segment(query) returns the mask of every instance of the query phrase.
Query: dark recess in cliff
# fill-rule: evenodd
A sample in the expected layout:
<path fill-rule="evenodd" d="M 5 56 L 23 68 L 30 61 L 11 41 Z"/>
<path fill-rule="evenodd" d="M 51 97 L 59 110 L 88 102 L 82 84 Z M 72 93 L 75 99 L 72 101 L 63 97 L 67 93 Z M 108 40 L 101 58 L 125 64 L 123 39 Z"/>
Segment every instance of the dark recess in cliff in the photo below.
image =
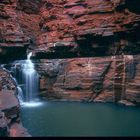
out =
<path fill-rule="evenodd" d="M 41 0 L 18 0 L 18 4 L 17 9 L 20 10 L 21 10 L 29 14 L 38 14 L 40 10 L 40 8 Z"/>
<path fill-rule="evenodd" d="M 126 0 L 126 6 L 130 11 L 135 13 L 140 14 L 140 0 Z"/>

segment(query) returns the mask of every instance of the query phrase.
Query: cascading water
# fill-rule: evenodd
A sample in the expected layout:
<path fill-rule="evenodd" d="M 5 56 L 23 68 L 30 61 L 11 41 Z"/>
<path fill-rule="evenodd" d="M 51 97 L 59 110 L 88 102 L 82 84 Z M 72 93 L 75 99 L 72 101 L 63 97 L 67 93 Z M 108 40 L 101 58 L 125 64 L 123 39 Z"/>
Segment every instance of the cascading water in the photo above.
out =
<path fill-rule="evenodd" d="M 23 92 L 20 86 L 17 86 L 18 98 L 21 104 L 23 104 L 23 100 L 24 96 L 23 98 Z"/>
<path fill-rule="evenodd" d="M 16 82 L 18 86 L 17 85 L 18 97 L 21 105 L 26 106 L 33 107 L 43 104 L 38 100 L 37 96 L 39 92 L 38 87 L 39 76 L 34 67 L 34 65 L 31 60 L 32 52 L 28 54 L 27 59 L 27 60 L 18 61 L 18 63 L 16 61 L 15 67 L 11 70 L 13 71 L 16 78 L 17 79 Z M 19 65 L 21 66 L 19 69 Z M 18 68 L 17 65 L 18 64 Z"/>
<path fill-rule="evenodd" d="M 32 52 L 28 54 L 27 59 L 23 65 L 22 63 L 22 76 L 24 87 L 24 101 L 27 102 L 32 102 L 36 97 L 38 93 L 38 75 L 35 69 L 34 70 L 34 65 L 31 60 Z"/>

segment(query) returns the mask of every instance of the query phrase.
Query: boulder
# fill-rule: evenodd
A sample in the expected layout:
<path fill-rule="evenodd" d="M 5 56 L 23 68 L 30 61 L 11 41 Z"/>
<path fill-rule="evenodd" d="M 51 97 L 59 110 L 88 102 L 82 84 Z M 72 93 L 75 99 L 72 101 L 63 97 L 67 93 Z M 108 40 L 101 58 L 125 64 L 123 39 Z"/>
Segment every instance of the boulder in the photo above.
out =
<path fill-rule="evenodd" d="M 0 91 L 0 110 L 2 110 L 5 114 L 6 117 L 11 120 L 14 118 L 18 117 L 19 111 L 19 102 L 14 93 L 12 92 L 14 91 L 7 91 L 9 90 L 5 91 L 7 90 L 4 90 Z"/>

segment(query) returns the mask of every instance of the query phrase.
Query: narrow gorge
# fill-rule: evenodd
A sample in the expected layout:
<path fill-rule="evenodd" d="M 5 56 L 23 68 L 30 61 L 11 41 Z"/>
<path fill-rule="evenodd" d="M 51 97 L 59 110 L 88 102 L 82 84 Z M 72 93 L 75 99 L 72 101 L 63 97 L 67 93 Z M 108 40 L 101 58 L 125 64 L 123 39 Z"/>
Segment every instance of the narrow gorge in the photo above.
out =
<path fill-rule="evenodd" d="M 135 121 L 139 121 L 138 116 L 140 112 L 139 108 L 140 104 L 140 21 L 140 0 L 49 0 L 1 0 L 0 3 L 0 136 L 9 137 L 53 136 L 130 136 L 140 136 L 138 131 L 140 128 Z M 108 127 L 109 132 L 97 127 L 101 124 L 95 123 L 99 114 L 101 121 L 104 126 L 106 121 L 113 120 Z M 117 116 L 123 120 L 125 116 L 129 123 L 122 122 L 122 129 L 118 130 L 119 120 L 114 118 Z M 74 123 L 79 122 L 75 128 L 67 122 Z M 111 120 L 105 120 L 100 116 L 104 115 Z M 83 123 L 85 118 L 90 120 L 89 123 Z M 121 116 L 124 110 L 127 113 L 123 116 Z M 70 115 L 75 114 L 75 119 Z M 38 121 L 38 126 L 34 123 Z M 126 133 L 122 131 L 126 128 Z M 132 115 L 131 119 L 128 117 Z M 116 123 L 114 126 L 112 122 Z M 85 125 L 86 132 L 83 125 Z M 93 123 L 96 125 L 91 125 Z"/>

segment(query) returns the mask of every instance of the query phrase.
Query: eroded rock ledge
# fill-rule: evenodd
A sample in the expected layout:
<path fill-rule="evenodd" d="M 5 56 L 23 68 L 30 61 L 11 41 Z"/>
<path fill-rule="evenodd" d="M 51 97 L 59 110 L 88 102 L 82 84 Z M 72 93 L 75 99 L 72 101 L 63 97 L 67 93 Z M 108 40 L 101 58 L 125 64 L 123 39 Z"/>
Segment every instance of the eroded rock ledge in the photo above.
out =
<path fill-rule="evenodd" d="M 139 45 L 139 35 L 140 15 L 129 11 L 127 4 L 125 0 L 93 0 L 95 1 L 87 0 L 42 0 L 42 3 L 44 3 L 40 9 L 41 20 L 39 24 L 42 31 L 41 35 L 37 39 L 38 43 L 38 47 L 35 51 L 35 53 L 38 58 L 42 57 L 55 58 L 80 57 L 98 56 L 109 55 L 122 54 L 120 53 L 128 54 L 132 54 L 139 53 L 138 47 Z M 137 47 L 137 52 L 135 50 Z"/>
<path fill-rule="evenodd" d="M 3 137 L 30 137 L 30 136 L 26 129 L 22 126 L 19 116 L 20 107 L 19 102 L 17 98 L 16 86 L 15 85 L 14 80 L 13 82 L 12 78 L 8 72 L 0 68 L 0 136 Z"/>

